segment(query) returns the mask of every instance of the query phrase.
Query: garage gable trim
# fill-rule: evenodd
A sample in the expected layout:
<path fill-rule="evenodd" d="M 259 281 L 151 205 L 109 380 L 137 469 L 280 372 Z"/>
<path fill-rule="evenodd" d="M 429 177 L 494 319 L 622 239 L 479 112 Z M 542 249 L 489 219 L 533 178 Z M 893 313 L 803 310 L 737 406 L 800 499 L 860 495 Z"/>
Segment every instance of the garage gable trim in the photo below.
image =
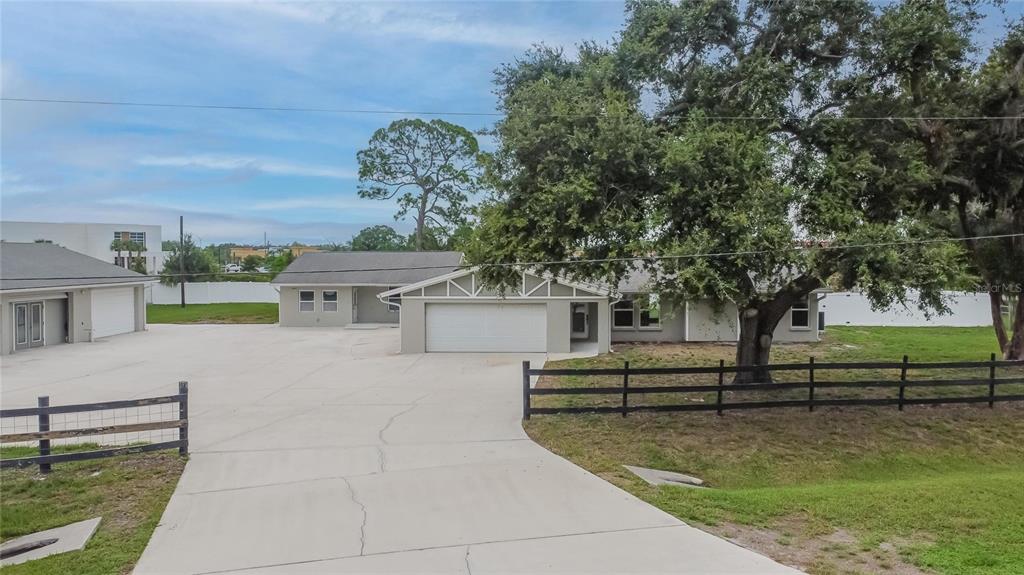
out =
<path fill-rule="evenodd" d="M 595 285 L 587 285 L 556 278 L 550 274 L 521 273 L 521 281 L 510 293 L 502 297 L 492 293 L 485 293 L 485 287 L 476 277 L 477 267 L 454 272 L 380 293 L 377 297 L 383 301 L 389 297 L 401 296 L 405 297 L 458 298 L 486 298 L 493 299 L 546 298 L 562 299 L 581 298 L 605 298 L 611 296 L 611 290 Z M 428 295 L 426 290 L 431 287 L 440 287 L 441 294 Z M 568 289 L 562 294 L 556 294 L 552 288 L 557 285 Z M 468 290 L 465 282 L 456 281 L 469 275 Z"/>

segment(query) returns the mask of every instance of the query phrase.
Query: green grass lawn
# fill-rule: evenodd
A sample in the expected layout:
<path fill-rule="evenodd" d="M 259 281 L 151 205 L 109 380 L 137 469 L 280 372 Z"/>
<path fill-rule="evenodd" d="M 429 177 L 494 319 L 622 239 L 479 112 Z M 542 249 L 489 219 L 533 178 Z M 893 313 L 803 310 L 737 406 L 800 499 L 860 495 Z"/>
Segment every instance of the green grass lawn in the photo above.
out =
<path fill-rule="evenodd" d="M 269 324 L 278 322 L 278 303 L 222 303 L 218 304 L 188 304 L 184 309 L 177 305 L 169 305 L 147 304 L 147 322 L 153 324 L 178 324 L 207 323 L 226 324 L 230 323 L 245 324 Z"/>
<path fill-rule="evenodd" d="M 185 462 L 176 452 L 165 451 L 89 461 L 54 464 L 52 472 L 42 477 L 35 468 L 0 471 L 0 539 L 4 540 L 100 516 L 102 520 L 95 534 L 82 551 L 61 554 L 3 568 L 5 575 L 105 575 L 130 573 L 145 547 L 182 472 Z M 23 448 L 4 448 L 3 458 L 27 456 L 31 450 Z M 96 449 L 95 445 L 84 445 L 89 449 Z"/>
<path fill-rule="evenodd" d="M 1024 574 L 1024 406 L 1004 404 L 990 410 L 987 406 L 909 407 L 902 413 L 891 407 L 837 408 L 737 411 L 718 417 L 712 412 L 662 414 L 534 416 L 525 426 L 531 437 L 561 455 L 684 520 L 815 574 L 872 573 Z M 917 361 L 984 360 L 996 348 L 991 328 L 830 328 L 825 340 L 817 344 L 777 346 L 772 355 L 775 362 L 804 361 L 811 354 L 819 361 L 899 360 L 905 352 Z M 701 344 L 616 346 L 617 354 L 551 363 L 547 366 L 619 366 L 625 358 L 633 365 L 711 365 L 733 356 L 732 346 Z M 621 467 L 625 464 L 677 471 L 702 477 L 711 488 L 650 487 Z M 610 385 L 595 378 L 557 379 L 539 385 Z M 547 396 L 544 401 L 580 401 Z"/>

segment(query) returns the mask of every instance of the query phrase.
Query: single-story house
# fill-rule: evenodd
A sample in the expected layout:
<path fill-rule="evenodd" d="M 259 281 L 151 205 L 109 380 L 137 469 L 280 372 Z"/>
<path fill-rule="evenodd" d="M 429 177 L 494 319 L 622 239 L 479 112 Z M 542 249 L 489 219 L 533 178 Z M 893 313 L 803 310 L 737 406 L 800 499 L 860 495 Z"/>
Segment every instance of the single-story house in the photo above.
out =
<path fill-rule="evenodd" d="M 378 299 L 400 308 L 402 353 L 445 352 L 537 352 L 560 353 L 571 351 L 575 342 L 595 342 L 599 353 L 607 352 L 614 342 L 705 342 L 712 341 L 735 342 L 739 335 L 738 309 L 733 303 L 718 311 L 709 301 L 688 302 L 681 310 L 659 305 L 657 295 L 647 293 L 644 278 L 626 279 L 614 290 L 606 286 L 573 282 L 543 274 L 522 272 L 520 284 L 502 294 L 483 286 L 473 269 L 465 268 L 379 293 Z M 816 341 L 819 337 L 820 319 L 817 310 L 820 294 L 815 293 L 789 311 L 776 330 L 776 342 Z"/>
<path fill-rule="evenodd" d="M 611 342 L 734 342 L 739 339 L 739 308 L 733 303 L 727 303 L 718 310 L 708 301 L 688 301 L 679 309 L 673 309 L 670 304 L 658 302 L 658 296 L 648 288 L 649 276 L 644 273 L 635 273 L 619 282 L 617 300 L 612 305 Z M 824 325 L 823 313 L 819 313 L 819 302 L 829 290 L 821 289 L 813 292 L 789 310 L 774 331 L 773 341 L 781 343 L 802 343 L 819 341 Z"/>
<path fill-rule="evenodd" d="M 0 355 L 37 347 L 91 341 L 112 335 L 146 330 L 145 288 L 147 277 L 107 262 L 49 243 L 26 243 L 0 242 Z"/>
<path fill-rule="evenodd" d="M 610 322 L 612 291 L 606 287 L 569 281 L 542 274 L 522 272 L 520 284 L 501 293 L 484 286 L 473 269 L 459 270 L 381 293 L 379 299 L 395 301 L 401 310 L 401 352 L 406 353 L 439 352 L 569 352 L 573 341 L 596 342 L 599 354 L 610 349 Z"/>
<path fill-rule="evenodd" d="M 304 253 L 270 282 L 279 292 L 279 324 L 286 327 L 345 326 L 352 324 L 399 324 L 399 307 L 395 298 L 391 302 L 378 300 L 378 293 L 412 284 L 457 270 L 462 263 L 462 252 L 326 252 Z"/>

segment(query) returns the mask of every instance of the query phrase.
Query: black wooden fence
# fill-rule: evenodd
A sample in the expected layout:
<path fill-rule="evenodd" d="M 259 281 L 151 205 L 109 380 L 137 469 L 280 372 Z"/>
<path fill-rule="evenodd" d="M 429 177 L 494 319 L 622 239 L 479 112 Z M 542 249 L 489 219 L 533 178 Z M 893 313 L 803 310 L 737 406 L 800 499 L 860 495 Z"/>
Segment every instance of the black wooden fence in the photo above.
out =
<path fill-rule="evenodd" d="M 726 383 L 726 375 L 759 370 L 760 366 L 726 366 L 724 361 L 713 367 L 671 367 L 631 368 L 627 360 L 622 368 L 532 369 L 529 361 L 524 361 L 522 371 L 523 399 L 523 420 L 535 414 L 578 413 L 620 413 L 624 418 L 629 412 L 652 411 L 656 412 L 715 411 L 721 416 L 724 410 L 803 407 L 811 411 L 820 406 L 881 406 L 896 405 L 901 412 L 908 405 L 971 403 L 987 403 L 991 408 L 998 402 L 1024 401 L 1024 394 L 997 394 L 999 385 L 1024 384 L 1024 377 L 997 377 L 997 368 L 1024 368 L 1024 361 L 999 361 L 993 353 L 989 361 L 911 363 L 907 355 L 899 362 L 817 363 L 811 358 L 808 363 L 770 365 L 771 372 L 806 371 L 807 381 L 756 383 Z M 533 376 L 565 377 L 570 376 L 621 376 L 621 386 L 579 387 L 530 387 Z M 533 407 L 531 398 L 535 396 L 590 396 L 613 395 L 621 396 L 621 405 Z M 703 375 L 717 375 L 717 383 L 712 385 L 677 385 L 643 386 L 630 385 L 630 376 L 673 375 Z M 630 404 L 630 396 L 653 394 L 690 394 L 695 393 L 714 393 L 715 402 L 655 404 Z M 900 376 L 894 380 L 877 379 L 844 381 L 817 380 L 815 376 L 837 370 L 899 370 Z M 891 389 L 896 393 L 891 397 L 815 398 L 815 391 L 825 389 Z M 974 369 L 988 368 L 988 376 L 983 378 L 938 379 L 912 379 L 909 374 L 937 370 Z M 984 388 L 986 392 L 980 395 L 957 395 L 907 398 L 907 388 L 946 388 L 971 386 Z M 762 399 L 780 392 L 804 389 L 805 399 Z M 755 401 L 724 401 L 726 391 L 733 395 L 751 393 L 757 396 Z"/>
<path fill-rule="evenodd" d="M 38 464 L 42 473 L 50 472 L 52 463 L 86 460 L 177 448 L 182 456 L 188 454 L 188 382 L 179 382 L 178 395 L 73 405 L 51 406 L 48 396 L 38 397 L 38 407 L 0 410 L 0 419 L 17 418 L 37 418 L 36 431 L 0 435 L 0 444 L 21 444 L 38 441 L 38 456 L 0 459 L 0 468 L 23 467 Z M 51 430 L 51 414 L 71 414 L 148 407 L 178 403 L 177 419 L 170 419 L 72 429 Z M 78 439 L 84 437 L 143 432 L 177 428 L 177 440 L 172 440 L 121 446 L 88 451 L 73 451 L 55 454 L 51 453 L 51 440 L 66 439 Z"/>

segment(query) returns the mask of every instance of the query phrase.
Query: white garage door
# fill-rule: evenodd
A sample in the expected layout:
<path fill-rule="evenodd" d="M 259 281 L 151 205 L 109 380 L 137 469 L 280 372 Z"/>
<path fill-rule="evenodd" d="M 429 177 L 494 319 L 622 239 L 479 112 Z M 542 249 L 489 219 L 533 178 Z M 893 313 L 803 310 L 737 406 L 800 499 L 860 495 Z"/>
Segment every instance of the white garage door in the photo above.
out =
<path fill-rule="evenodd" d="M 135 330 L 135 317 L 133 288 L 115 288 L 93 289 L 92 294 L 92 337 L 97 338 L 131 332 Z"/>
<path fill-rule="evenodd" d="M 542 304 L 462 304 L 432 303 L 426 305 L 426 352 L 544 352 L 546 348 L 546 306 Z"/>

